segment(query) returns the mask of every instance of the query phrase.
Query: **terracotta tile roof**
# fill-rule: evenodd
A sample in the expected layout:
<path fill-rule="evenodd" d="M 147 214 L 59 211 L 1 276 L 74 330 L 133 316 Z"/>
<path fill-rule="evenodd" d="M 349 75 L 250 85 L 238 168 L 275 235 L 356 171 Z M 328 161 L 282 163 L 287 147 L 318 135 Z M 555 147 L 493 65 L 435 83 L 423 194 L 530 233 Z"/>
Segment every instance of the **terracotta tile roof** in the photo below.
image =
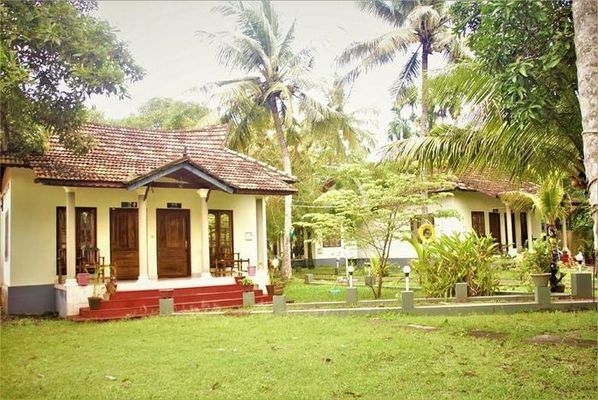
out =
<path fill-rule="evenodd" d="M 126 187 L 128 183 L 165 165 L 186 157 L 206 173 L 234 188 L 235 192 L 268 193 L 278 194 L 293 193 L 297 190 L 290 185 L 295 179 L 267 165 L 232 151 L 224 147 L 227 133 L 227 126 L 219 126 L 205 129 L 170 131 L 143 129 L 136 129 L 90 124 L 82 126 L 81 132 L 90 135 L 96 142 L 95 147 L 85 155 L 77 155 L 65 149 L 54 136 L 49 139 L 49 151 L 43 156 L 31 157 L 30 163 L 38 179 L 45 183 L 66 185 L 69 181 L 84 186 Z"/>
<path fill-rule="evenodd" d="M 536 193 L 538 189 L 538 186 L 529 182 L 521 182 L 513 181 L 504 175 L 496 172 L 486 171 L 483 174 L 478 172 L 468 172 L 459 176 L 456 183 L 457 189 L 468 191 L 474 191 L 482 193 L 492 197 L 496 197 L 502 193 L 519 190 L 529 193 Z"/>

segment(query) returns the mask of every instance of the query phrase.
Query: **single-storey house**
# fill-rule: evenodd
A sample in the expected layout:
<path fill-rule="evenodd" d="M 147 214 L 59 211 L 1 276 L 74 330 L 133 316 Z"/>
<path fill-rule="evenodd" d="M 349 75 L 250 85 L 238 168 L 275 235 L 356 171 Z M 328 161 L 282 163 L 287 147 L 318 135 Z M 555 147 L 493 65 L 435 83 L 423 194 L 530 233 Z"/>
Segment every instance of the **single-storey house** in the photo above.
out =
<path fill-rule="evenodd" d="M 480 235 L 490 235 L 496 240 L 503 252 L 521 251 L 542 233 L 542 220 L 532 209 L 512 210 L 509 204 L 501 200 L 501 194 L 512 191 L 534 193 L 538 190 L 535 185 L 526 183 L 514 184 L 504 177 L 483 175 L 471 172 L 457 178 L 452 195 L 442 200 L 438 207 L 441 210 L 451 210 L 457 213 L 458 217 L 440 217 L 433 220 L 437 235 L 474 230 Z M 299 256 L 307 257 L 310 251 L 315 265 L 334 265 L 338 259 L 354 259 L 360 262 L 366 261 L 375 254 L 375 250 L 356 247 L 354 242 L 344 239 L 340 233 L 337 237 L 330 237 L 311 242 L 306 242 L 304 248 L 305 254 Z M 390 259 L 392 263 L 403 265 L 416 256 L 414 249 L 408 241 L 394 240 L 391 246 Z M 418 224 L 411 224 L 412 234 L 416 234 Z"/>
<path fill-rule="evenodd" d="M 80 131 L 96 142 L 94 148 L 83 156 L 67 150 L 54 135 L 49 140 L 49 148 L 44 155 L 21 158 L 6 154 L 1 156 L 0 280 L 3 308 L 10 314 L 30 314 L 58 311 L 63 316 L 77 315 L 80 308 L 85 306 L 92 287 L 76 285 L 76 273 L 89 257 L 115 267 L 119 290 L 138 290 L 160 288 L 225 285 L 235 283 L 230 270 L 221 270 L 219 260 L 234 259 L 238 268 L 256 267 L 254 281 L 263 286 L 267 280 L 266 216 L 265 207 L 268 196 L 293 194 L 295 178 L 263 163 L 225 147 L 226 126 L 192 130 L 170 131 L 128 128 L 87 124 Z"/>

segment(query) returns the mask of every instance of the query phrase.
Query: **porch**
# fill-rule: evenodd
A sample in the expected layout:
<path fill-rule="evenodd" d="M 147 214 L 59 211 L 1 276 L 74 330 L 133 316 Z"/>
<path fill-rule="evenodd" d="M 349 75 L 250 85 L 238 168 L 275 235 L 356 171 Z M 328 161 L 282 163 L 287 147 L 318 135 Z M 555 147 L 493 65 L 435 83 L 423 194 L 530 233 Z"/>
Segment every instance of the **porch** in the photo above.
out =
<path fill-rule="evenodd" d="M 235 284 L 234 276 L 251 274 L 255 283 L 263 290 L 267 282 L 265 200 L 263 196 L 231 194 L 212 189 L 164 188 L 155 184 L 134 191 L 94 188 L 64 187 L 64 208 L 64 220 L 57 214 L 57 253 L 56 306 L 61 316 L 78 315 L 80 309 L 87 306 L 87 299 L 93 291 L 93 285 L 79 286 L 75 275 L 87 269 L 93 270 L 104 263 L 114 267 L 118 284 L 118 292 L 143 292 L 169 288 L 180 289 L 227 287 Z M 113 207 L 117 197 L 122 198 L 121 207 Z"/>

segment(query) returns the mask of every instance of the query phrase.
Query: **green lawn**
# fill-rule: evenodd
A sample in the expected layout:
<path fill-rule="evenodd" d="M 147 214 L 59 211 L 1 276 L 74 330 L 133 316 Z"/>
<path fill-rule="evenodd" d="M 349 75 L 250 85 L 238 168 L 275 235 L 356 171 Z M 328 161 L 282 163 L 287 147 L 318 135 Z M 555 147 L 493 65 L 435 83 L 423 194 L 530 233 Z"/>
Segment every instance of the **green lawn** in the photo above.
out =
<path fill-rule="evenodd" d="M 535 335 L 548 334 L 569 338 L 596 340 L 598 313 L 580 312 L 454 317 L 422 317 L 391 314 L 316 317 L 303 315 L 199 316 L 155 318 L 107 323 L 76 324 L 67 321 L 23 319 L 3 322 L 1 334 L 1 361 L 0 398 L 65 399 L 302 399 L 389 399 L 393 398 L 426 399 L 594 399 L 598 387 L 596 346 L 530 344 L 527 340 Z M 494 338 L 471 336 L 474 329 L 502 334 Z M 413 328 L 409 324 L 435 326 L 434 332 Z"/>

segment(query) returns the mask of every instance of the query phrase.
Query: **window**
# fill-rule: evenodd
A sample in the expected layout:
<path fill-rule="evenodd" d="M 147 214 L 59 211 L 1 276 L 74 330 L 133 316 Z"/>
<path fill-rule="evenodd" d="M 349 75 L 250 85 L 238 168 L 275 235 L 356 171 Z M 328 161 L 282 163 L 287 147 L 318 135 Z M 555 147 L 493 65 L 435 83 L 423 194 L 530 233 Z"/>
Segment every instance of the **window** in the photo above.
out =
<path fill-rule="evenodd" d="M 341 247 L 341 238 L 339 237 L 327 236 L 329 237 L 324 237 L 322 240 L 322 247 L 328 247 L 326 248 L 335 247 Z"/>
<path fill-rule="evenodd" d="M 76 207 L 76 256 L 79 260 L 84 249 L 96 249 L 96 208 L 92 208 Z M 56 271 L 57 275 L 66 275 L 66 207 L 57 207 L 56 212 L 56 235 L 57 257 Z"/>
<path fill-rule="evenodd" d="M 484 212 L 476 211 L 472 211 L 471 214 L 471 224 L 472 228 L 479 236 L 483 236 L 486 235 L 485 224 L 485 219 Z"/>

